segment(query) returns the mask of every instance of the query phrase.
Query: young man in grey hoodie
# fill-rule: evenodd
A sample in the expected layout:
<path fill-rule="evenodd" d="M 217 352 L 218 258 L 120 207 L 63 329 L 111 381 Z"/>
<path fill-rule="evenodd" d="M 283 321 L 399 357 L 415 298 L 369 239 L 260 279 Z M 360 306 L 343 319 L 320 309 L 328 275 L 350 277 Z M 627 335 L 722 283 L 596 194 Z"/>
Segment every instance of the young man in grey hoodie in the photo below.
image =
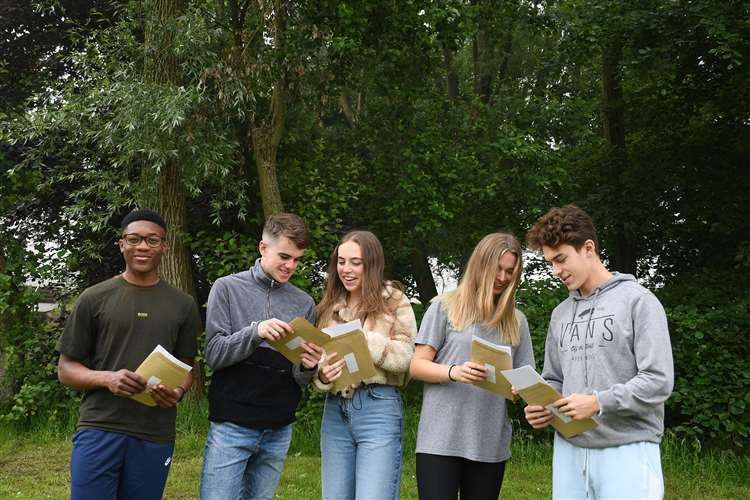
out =
<path fill-rule="evenodd" d="M 599 425 L 594 429 L 568 439 L 555 433 L 553 464 L 553 498 L 663 498 L 664 490 L 659 448 L 664 426 L 664 404 L 673 389 L 673 360 L 665 312 L 657 298 L 630 275 L 608 271 L 601 261 L 595 227 L 589 215 L 574 204 L 552 209 L 537 221 L 526 236 L 532 249 L 541 249 L 555 276 L 565 284 L 571 295 L 552 311 L 545 349 L 543 378 L 564 395 L 555 405 L 561 412 L 574 419 L 595 418 Z M 531 426 L 538 429 L 549 425 L 553 415 L 543 407 L 530 405 L 525 408 L 525 416 Z"/>
<path fill-rule="evenodd" d="M 295 411 L 300 399 L 301 388 L 310 382 L 323 351 L 319 346 L 304 342 L 301 363 L 293 365 L 267 342 L 283 338 L 293 331 L 288 322 L 298 316 L 315 323 L 315 307 L 313 299 L 306 293 L 289 283 L 307 244 L 308 233 L 303 221 L 295 214 L 283 213 L 270 216 L 265 224 L 259 248 L 261 256 L 250 270 L 220 278 L 213 284 L 207 306 L 205 360 L 214 371 L 209 392 L 209 430 L 206 443 L 201 480 L 200 499 L 272 499 L 275 493 L 291 439 Z"/>

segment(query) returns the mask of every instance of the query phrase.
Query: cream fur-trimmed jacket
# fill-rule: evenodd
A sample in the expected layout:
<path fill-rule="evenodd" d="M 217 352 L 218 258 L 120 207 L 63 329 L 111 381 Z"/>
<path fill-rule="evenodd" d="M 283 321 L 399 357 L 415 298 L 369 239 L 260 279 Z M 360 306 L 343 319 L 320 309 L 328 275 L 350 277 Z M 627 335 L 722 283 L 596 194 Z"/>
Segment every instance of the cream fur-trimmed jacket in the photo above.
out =
<path fill-rule="evenodd" d="M 386 285 L 382 295 L 392 297 L 394 302 L 398 301 L 398 305 L 392 313 L 373 317 L 367 317 L 363 326 L 369 349 L 375 367 L 376 375 L 363 381 L 366 384 L 374 383 L 398 386 L 403 386 L 407 381 L 410 363 L 413 355 L 417 328 L 415 317 L 410 302 L 404 293 L 391 285 Z M 345 323 L 357 318 L 342 300 L 333 306 L 333 317 L 330 324 L 319 326 L 328 327 Z M 314 380 L 314 386 L 317 390 L 325 392 L 332 391 L 343 397 L 351 398 L 354 392 L 354 387 L 339 388 L 334 380 L 331 384 L 325 384 L 316 376 Z"/>

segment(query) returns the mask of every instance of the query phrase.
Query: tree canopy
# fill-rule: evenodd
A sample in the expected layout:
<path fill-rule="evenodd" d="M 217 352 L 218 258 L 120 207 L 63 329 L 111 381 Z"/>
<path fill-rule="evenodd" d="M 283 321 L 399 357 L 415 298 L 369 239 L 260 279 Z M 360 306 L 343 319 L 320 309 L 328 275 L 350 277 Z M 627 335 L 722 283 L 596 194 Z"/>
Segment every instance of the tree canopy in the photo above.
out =
<path fill-rule="evenodd" d="M 309 224 L 313 239 L 298 280 L 313 290 L 320 285 L 327 258 L 342 230 L 370 228 L 384 241 L 389 276 L 406 284 L 412 296 L 425 303 L 439 292 L 433 277 L 438 268 L 458 275 L 475 243 L 487 232 L 505 228 L 522 238 L 531 223 L 550 207 L 573 202 L 591 212 L 598 225 L 604 254 L 612 269 L 633 272 L 678 304 L 694 283 L 741 287 L 738 277 L 750 264 L 750 213 L 745 202 L 750 185 L 750 58 L 750 6 L 746 2 L 697 0 L 664 2 L 597 0 L 539 1 L 441 0 L 330 1 L 244 0 L 45 1 L 0 3 L 0 174 L 0 273 L 12 274 L 16 289 L 28 277 L 50 282 L 69 295 L 118 272 L 122 265 L 115 246 L 117 221 L 135 205 L 150 205 L 167 213 L 168 222 L 176 228 L 167 277 L 204 302 L 213 279 L 251 266 L 264 217 L 281 209 L 299 213 Z"/>

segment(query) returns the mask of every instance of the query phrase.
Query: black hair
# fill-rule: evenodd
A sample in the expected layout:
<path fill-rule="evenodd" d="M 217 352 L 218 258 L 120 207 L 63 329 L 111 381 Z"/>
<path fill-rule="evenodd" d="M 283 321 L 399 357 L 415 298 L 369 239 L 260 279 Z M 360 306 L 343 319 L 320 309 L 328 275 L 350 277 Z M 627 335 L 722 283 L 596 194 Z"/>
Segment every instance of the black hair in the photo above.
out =
<path fill-rule="evenodd" d="M 131 223 L 135 221 L 143 220 L 155 223 L 163 228 L 166 233 L 167 229 L 167 225 L 161 216 L 155 211 L 147 209 L 135 209 L 129 213 L 122 219 L 121 226 L 121 230 L 123 230 Z"/>

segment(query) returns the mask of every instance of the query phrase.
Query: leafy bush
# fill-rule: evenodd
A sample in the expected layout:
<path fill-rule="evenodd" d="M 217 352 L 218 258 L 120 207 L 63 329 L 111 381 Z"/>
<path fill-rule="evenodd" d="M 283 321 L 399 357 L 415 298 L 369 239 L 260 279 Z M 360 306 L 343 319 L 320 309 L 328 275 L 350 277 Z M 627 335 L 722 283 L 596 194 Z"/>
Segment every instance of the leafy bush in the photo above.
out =
<path fill-rule="evenodd" d="M 544 348 L 550 316 L 553 309 L 568 296 L 568 291 L 557 280 L 544 279 L 532 281 L 525 281 L 519 289 L 517 296 L 518 308 L 526 315 L 529 325 L 537 371 L 541 372 L 544 361 Z"/>
<path fill-rule="evenodd" d="M 28 425 L 34 423 L 67 423 L 77 403 L 77 398 L 73 392 L 59 384 L 56 377 L 56 368 L 53 362 L 55 355 L 54 347 L 59 334 L 59 326 L 36 312 L 37 294 L 24 285 L 25 278 L 24 263 L 33 262 L 20 243 L 12 240 L 3 247 L 7 257 L 6 267 L 0 274 L 0 314 L 2 318 L 2 327 L 0 333 L 0 349 L 4 371 L 2 382 L 10 396 L 0 402 L 0 420 L 20 425 Z"/>
<path fill-rule="evenodd" d="M 211 234 L 207 231 L 201 230 L 190 240 L 191 250 L 197 254 L 197 264 L 202 272 L 211 283 L 220 277 L 246 270 L 253 266 L 255 259 L 259 257 L 258 246 L 256 239 L 241 234 L 235 231 L 226 231 L 221 234 Z"/>
<path fill-rule="evenodd" d="M 705 272 L 690 276 L 668 287 L 661 294 L 669 319 L 675 367 L 675 386 L 673 394 L 667 404 L 666 423 L 677 436 L 698 445 L 730 448 L 745 452 L 750 434 L 750 394 L 750 350 L 746 339 L 750 331 L 750 295 L 745 285 L 729 272 L 724 274 Z"/>
<path fill-rule="evenodd" d="M 531 280 L 523 282 L 517 294 L 518 308 L 526 315 L 529 325 L 536 368 L 541 373 L 544 362 L 544 350 L 551 311 L 568 296 L 568 291 L 557 280 L 549 279 Z M 516 403 L 507 405 L 509 416 L 514 422 L 514 428 L 516 432 L 522 429 L 529 432 L 529 439 L 548 440 L 553 433 L 549 428 L 542 431 L 533 431 L 526 422 L 523 410 L 526 405 L 520 398 Z"/>
<path fill-rule="evenodd" d="M 729 448 L 745 452 L 750 434 L 750 369 L 750 348 L 746 339 L 750 330 L 750 295 L 745 285 L 739 282 L 741 273 L 705 271 L 684 277 L 656 291 L 667 312 L 674 360 L 675 376 L 674 392 L 666 404 L 665 422 L 667 431 L 697 447 Z M 537 367 L 541 371 L 544 358 L 544 344 L 551 311 L 568 294 L 564 287 L 543 281 L 534 281 L 533 287 L 526 285 L 519 292 L 520 309 L 528 316 Z M 523 420 L 522 405 L 509 405 L 511 417 Z"/>

